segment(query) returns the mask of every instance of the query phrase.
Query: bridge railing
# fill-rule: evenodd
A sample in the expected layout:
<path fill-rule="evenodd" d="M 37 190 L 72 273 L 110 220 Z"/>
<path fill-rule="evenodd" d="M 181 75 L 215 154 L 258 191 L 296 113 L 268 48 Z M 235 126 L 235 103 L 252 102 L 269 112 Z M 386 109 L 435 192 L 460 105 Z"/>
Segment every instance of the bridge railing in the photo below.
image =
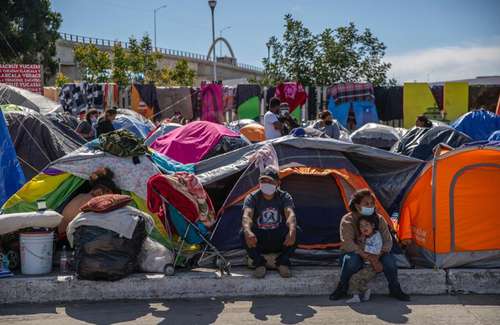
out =
<path fill-rule="evenodd" d="M 59 34 L 61 39 L 72 42 L 80 43 L 85 44 L 94 44 L 99 46 L 103 46 L 112 47 L 116 44 L 121 44 L 121 46 L 128 50 L 130 44 L 127 42 L 122 42 L 114 40 L 104 39 L 85 36 L 61 32 Z M 157 47 L 153 50 L 162 54 L 204 61 L 208 61 L 206 55 L 191 52 Z M 264 71 L 260 68 L 255 66 L 239 63 L 235 65 L 243 69 L 259 72 Z"/>

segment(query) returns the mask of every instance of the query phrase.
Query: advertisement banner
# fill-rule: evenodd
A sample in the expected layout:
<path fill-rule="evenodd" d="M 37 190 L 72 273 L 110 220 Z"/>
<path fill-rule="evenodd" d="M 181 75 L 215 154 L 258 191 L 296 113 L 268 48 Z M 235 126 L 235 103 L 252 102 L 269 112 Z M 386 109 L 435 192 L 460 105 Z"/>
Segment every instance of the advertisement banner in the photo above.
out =
<path fill-rule="evenodd" d="M 42 74 L 41 65 L 35 64 L 0 64 L 0 83 L 4 83 L 10 85 L 43 95 L 42 86 Z"/>

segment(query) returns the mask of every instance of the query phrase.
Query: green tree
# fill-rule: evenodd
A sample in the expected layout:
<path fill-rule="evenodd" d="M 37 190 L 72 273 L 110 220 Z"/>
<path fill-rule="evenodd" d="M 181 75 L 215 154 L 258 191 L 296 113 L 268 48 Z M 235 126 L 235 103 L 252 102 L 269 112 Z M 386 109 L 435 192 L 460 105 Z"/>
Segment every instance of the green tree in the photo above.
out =
<path fill-rule="evenodd" d="M 129 84 L 129 56 L 125 49 L 122 47 L 121 43 L 115 43 L 112 50 L 112 65 L 111 80 L 120 86 L 124 86 Z"/>
<path fill-rule="evenodd" d="M 183 59 L 178 61 L 177 62 L 172 72 L 172 78 L 178 87 L 179 86 L 192 87 L 194 83 L 195 77 L 196 74 L 194 70 L 189 68 L 188 62 Z"/>
<path fill-rule="evenodd" d="M 6 0 L 2 0 L 0 7 L 0 63 L 7 63 L 42 64 L 44 68 L 44 76 L 46 80 L 56 73 L 57 63 L 54 59 L 56 52 L 56 41 L 59 36 L 58 29 L 62 21 L 61 15 L 51 9 L 51 0 L 26 0 L 22 1 Z"/>
<path fill-rule="evenodd" d="M 75 61 L 78 63 L 82 73 L 83 79 L 91 83 L 98 83 L 107 82 L 109 78 L 109 71 L 111 68 L 111 60 L 108 52 L 101 50 L 94 44 L 82 44 L 76 46 L 74 50 Z"/>
<path fill-rule="evenodd" d="M 341 82 L 361 82 L 368 81 L 375 85 L 381 85 L 395 82 L 387 79 L 387 73 L 392 65 L 382 60 L 385 54 L 386 46 L 374 36 L 370 30 L 359 31 L 354 23 L 333 30 L 329 28 L 317 35 L 313 35 L 300 21 L 293 19 L 291 15 L 285 15 L 285 30 L 281 41 L 274 37 L 269 40 L 273 52 L 271 60 L 263 59 L 266 73 L 265 79 L 271 83 L 286 80 L 296 80 L 306 85 L 316 85 L 325 86 Z"/>
<path fill-rule="evenodd" d="M 153 51 L 151 40 L 147 34 L 145 34 L 140 42 L 133 36 L 129 38 L 129 68 L 133 78 L 133 81 L 138 82 L 154 82 L 158 77 L 157 61 L 161 58 L 161 54 Z"/>
<path fill-rule="evenodd" d="M 70 79 L 61 72 L 60 72 L 56 74 L 55 85 L 60 88 L 64 86 L 65 84 L 70 83 Z"/>

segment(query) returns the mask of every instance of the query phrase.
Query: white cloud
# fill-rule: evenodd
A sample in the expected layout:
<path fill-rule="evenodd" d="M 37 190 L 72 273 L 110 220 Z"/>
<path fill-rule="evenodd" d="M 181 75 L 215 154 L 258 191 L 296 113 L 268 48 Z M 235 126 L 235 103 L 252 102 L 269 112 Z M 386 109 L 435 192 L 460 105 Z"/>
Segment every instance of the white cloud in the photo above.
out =
<path fill-rule="evenodd" d="M 400 82 L 409 81 L 440 81 L 466 79 L 473 78 L 477 76 L 494 75 L 500 75 L 500 46 L 474 46 L 459 46 L 453 47 L 433 48 L 399 55 L 387 56 L 385 61 L 392 63 L 392 68 L 388 75 L 394 78 Z"/>

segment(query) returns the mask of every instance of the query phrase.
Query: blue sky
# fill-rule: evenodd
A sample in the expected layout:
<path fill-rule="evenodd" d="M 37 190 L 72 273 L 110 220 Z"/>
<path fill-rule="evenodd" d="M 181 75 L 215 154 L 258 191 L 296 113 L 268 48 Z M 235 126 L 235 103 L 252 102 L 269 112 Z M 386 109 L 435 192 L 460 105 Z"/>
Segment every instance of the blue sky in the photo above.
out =
<path fill-rule="evenodd" d="M 261 58 L 267 55 L 266 42 L 271 35 L 281 36 L 283 31 L 283 16 L 289 12 L 317 34 L 327 27 L 335 28 L 353 21 L 360 28 L 370 28 L 375 35 L 387 45 L 387 61 L 394 63 L 390 75 L 401 81 L 410 80 L 431 81 L 467 78 L 479 75 L 500 75 L 500 0 L 381 0 L 377 1 L 363 0 L 218 0 L 216 11 L 216 32 L 227 26 L 232 26 L 223 33 L 232 45 L 239 62 L 261 66 Z M 140 37 L 146 32 L 153 37 L 153 9 L 166 3 L 167 7 L 157 13 L 157 46 L 206 54 L 211 38 L 210 10 L 206 0 L 87 0 L 83 1 L 63 0 L 52 0 L 53 8 L 62 14 L 63 22 L 60 31 L 82 35 L 110 39 L 126 40 L 131 34 Z"/>

